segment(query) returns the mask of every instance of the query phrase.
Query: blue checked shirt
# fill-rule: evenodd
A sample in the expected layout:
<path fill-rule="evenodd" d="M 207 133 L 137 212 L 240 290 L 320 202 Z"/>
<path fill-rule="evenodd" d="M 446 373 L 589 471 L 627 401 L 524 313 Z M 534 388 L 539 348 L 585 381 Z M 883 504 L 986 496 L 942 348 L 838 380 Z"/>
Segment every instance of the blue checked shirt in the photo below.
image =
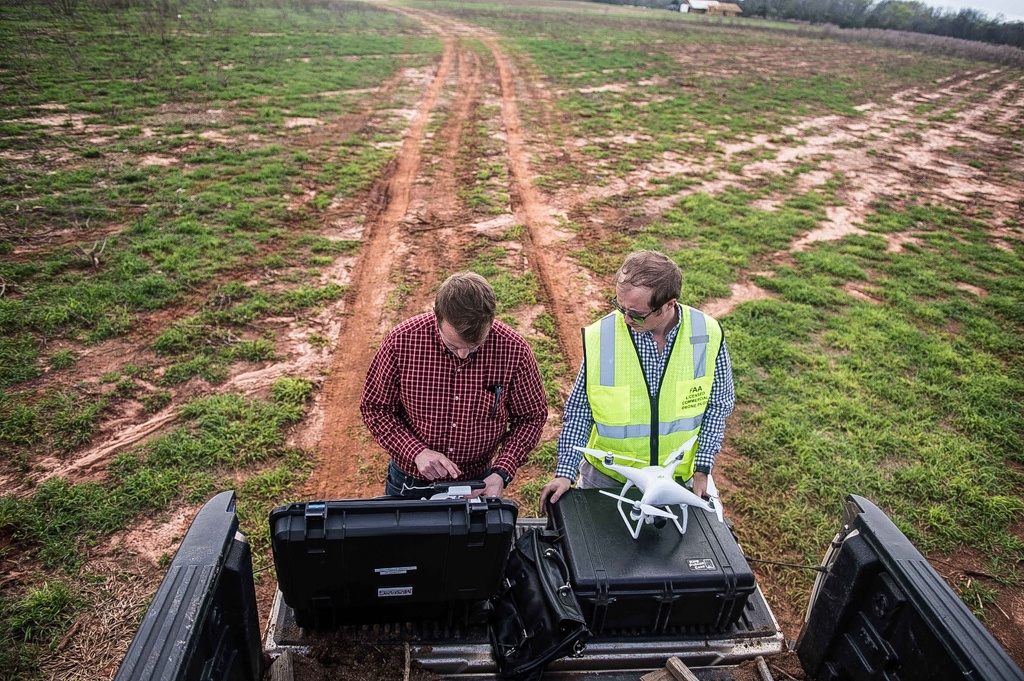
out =
<path fill-rule="evenodd" d="M 697 471 L 710 474 L 715 458 L 723 442 L 726 418 L 731 414 L 735 403 L 735 392 L 729 355 L 724 339 L 714 367 L 714 379 L 699 435 L 695 462 Z M 587 445 L 594 422 L 585 387 L 585 367 L 581 367 L 564 409 L 563 424 L 557 445 L 558 459 L 555 475 L 576 481 L 582 454 L 573 447 Z M 657 392 L 679 329 L 679 321 L 669 333 L 664 351 L 659 355 L 653 333 L 629 330 L 638 349 L 641 366 L 652 396 Z M 681 308 L 677 305 L 678 318 L 681 319 Z"/>

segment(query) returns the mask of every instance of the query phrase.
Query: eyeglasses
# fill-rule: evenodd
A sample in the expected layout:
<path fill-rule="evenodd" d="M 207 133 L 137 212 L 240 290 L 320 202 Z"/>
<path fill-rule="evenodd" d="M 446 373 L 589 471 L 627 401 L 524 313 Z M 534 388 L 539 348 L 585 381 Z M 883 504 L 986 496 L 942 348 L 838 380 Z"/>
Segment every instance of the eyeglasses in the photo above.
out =
<path fill-rule="evenodd" d="M 479 343 L 466 346 L 465 343 L 460 339 L 460 344 L 452 343 L 446 336 L 439 326 L 438 333 L 442 342 L 449 351 L 450 351 L 458 357 L 460 352 L 468 351 L 468 355 L 474 353 L 483 345 L 486 340 L 486 335 L 484 340 Z"/>
<path fill-rule="evenodd" d="M 645 314 L 640 314 L 629 311 L 623 308 L 617 301 L 617 297 L 613 297 L 611 301 L 612 306 L 618 311 L 631 319 L 638 324 L 643 324 L 646 319 L 653 314 L 658 311 L 659 307 L 652 310 Z"/>

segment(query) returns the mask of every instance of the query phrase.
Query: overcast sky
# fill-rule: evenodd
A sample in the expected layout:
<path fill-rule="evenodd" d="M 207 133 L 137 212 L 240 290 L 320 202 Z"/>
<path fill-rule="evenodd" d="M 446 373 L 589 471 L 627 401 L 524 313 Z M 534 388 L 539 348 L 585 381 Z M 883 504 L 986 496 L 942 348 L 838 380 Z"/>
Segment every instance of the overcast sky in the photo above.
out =
<path fill-rule="evenodd" d="M 1024 21 L 1024 2 L 1020 0 L 923 0 L 927 4 L 942 9 L 949 9 L 958 10 L 964 8 L 976 9 L 987 14 L 989 19 L 995 19 L 997 14 L 1002 14 L 1004 21 Z"/>

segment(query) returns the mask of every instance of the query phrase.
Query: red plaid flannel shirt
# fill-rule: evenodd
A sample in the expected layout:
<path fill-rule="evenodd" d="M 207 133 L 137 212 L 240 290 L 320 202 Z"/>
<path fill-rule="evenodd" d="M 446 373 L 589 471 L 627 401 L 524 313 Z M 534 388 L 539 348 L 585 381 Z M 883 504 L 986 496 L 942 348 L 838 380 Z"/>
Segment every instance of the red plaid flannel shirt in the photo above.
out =
<path fill-rule="evenodd" d="M 425 313 L 404 321 L 387 334 L 371 364 L 365 382 L 360 405 L 363 420 L 376 441 L 391 455 L 398 467 L 411 476 L 420 477 L 413 459 L 424 447 L 444 454 L 462 470 L 461 479 L 479 479 L 492 465 L 514 475 L 538 442 L 547 414 L 546 398 L 535 358 L 527 342 L 509 326 L 495 320 L 485 343 L 463 361 L 446 348 L 441 339 L 434 313 Z"/>

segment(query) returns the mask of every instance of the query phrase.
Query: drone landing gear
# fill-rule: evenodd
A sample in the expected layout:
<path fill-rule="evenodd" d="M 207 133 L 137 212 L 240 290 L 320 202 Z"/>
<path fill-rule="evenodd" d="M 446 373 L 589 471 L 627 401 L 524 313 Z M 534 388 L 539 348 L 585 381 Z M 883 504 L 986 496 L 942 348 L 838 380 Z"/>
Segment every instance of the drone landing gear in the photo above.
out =
<path fill-rule="evenodd" d="M 634 485 L 628 480 L 618 496 L 602 489 L 600 492 L 617 500 L 617 508 L 622 519 L 633 539 L 637 539 L 643 524 L 652 524 L 659 529 L 663 528 L 670 518 L 681 535 L 685 534 L 688 522 L 688 507 L 684 504 L 679 504 L 682 512 L 682 524 L 680 524 L 678 516 L 672 513 L 668 504 L 662 507 L 642 506 L 640 500 L 633 500 L 623 496 Z M 628 518 L 622 503 L 628 501 L 631 505 Z"/>
<path fill-rule="evenodd" d="M 685 505 L 680 505 L 680 509 L 682 512 L 682 525 L 680 525 L 677 517 L 673 516 L 672 520 L 680 534 L 684 535 L 686 531 L 688 522 L 688 507 Z"/>

